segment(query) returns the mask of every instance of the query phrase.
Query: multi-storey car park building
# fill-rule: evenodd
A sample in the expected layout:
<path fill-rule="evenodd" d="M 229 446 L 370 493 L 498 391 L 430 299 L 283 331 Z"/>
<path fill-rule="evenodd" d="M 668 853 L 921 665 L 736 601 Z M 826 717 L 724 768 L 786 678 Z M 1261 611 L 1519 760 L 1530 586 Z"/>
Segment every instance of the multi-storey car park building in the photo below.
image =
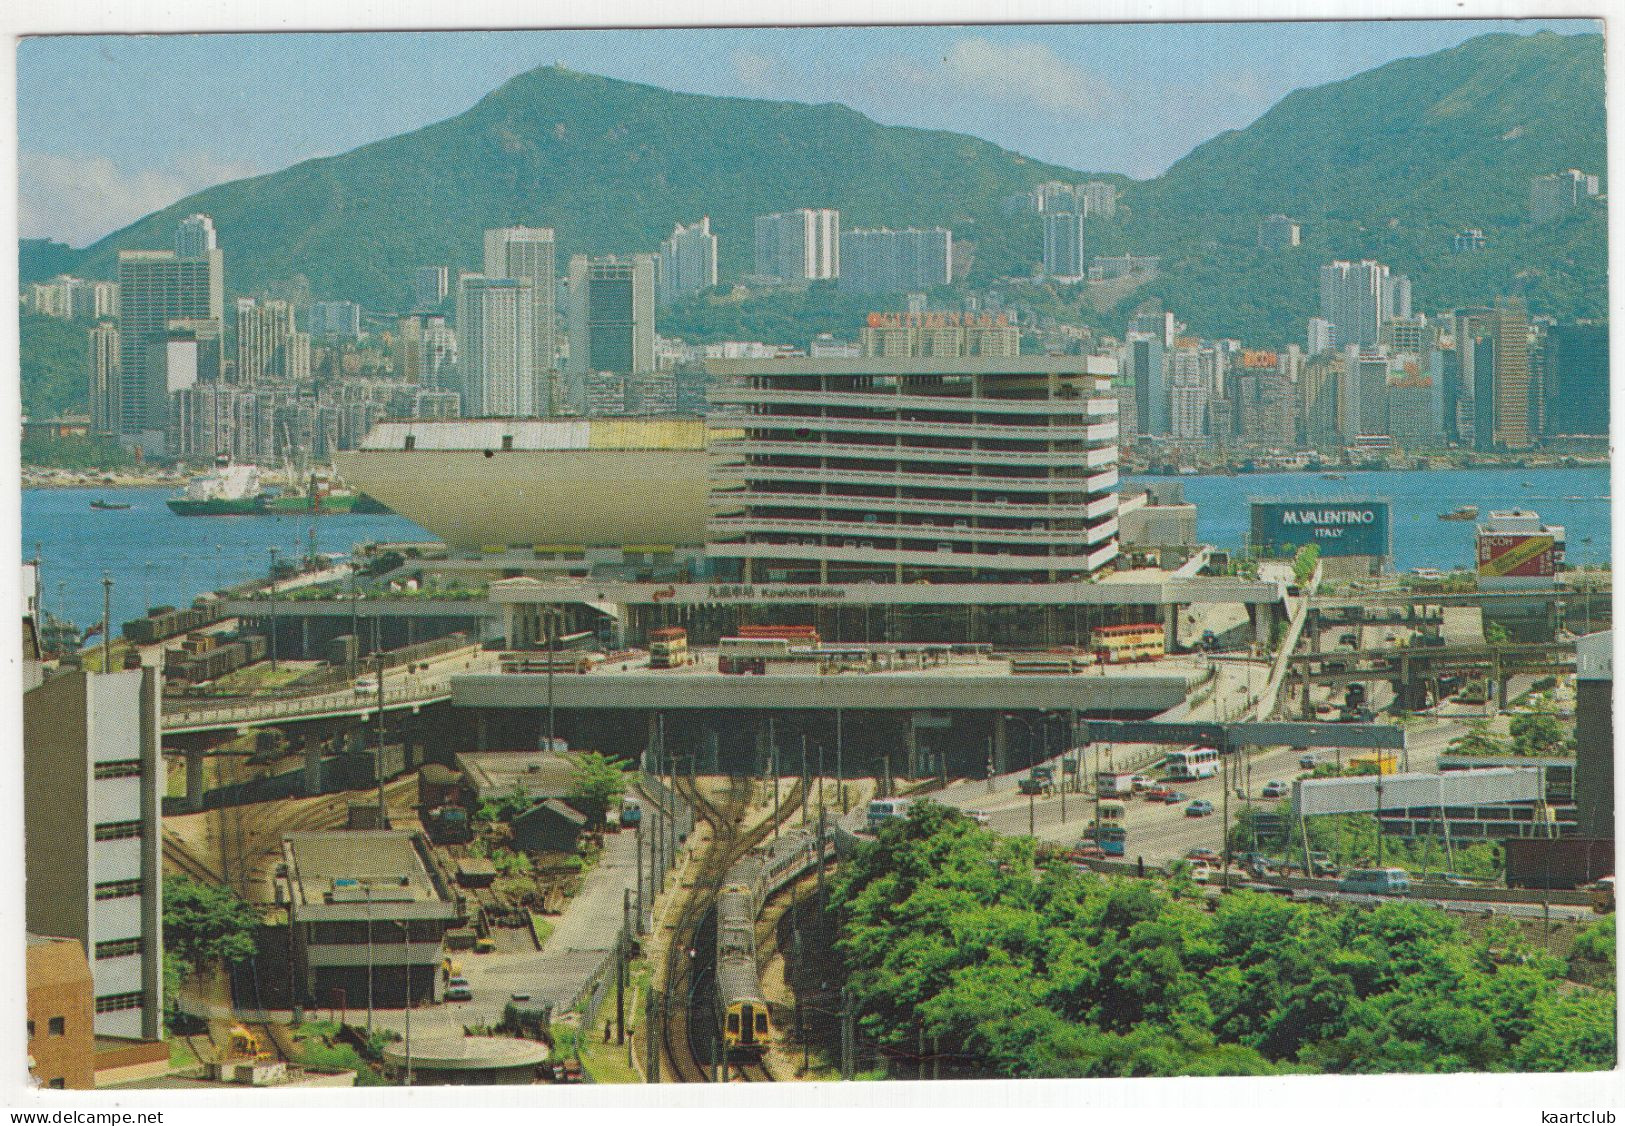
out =
<path fill-rule="evenodd" d="M 713 490 L 707 552 L 713 559 L 737 559 L 745 582 L 892 583 L 993 583 L 1074 581 L 1100 571 L 1117 555 L 1117 405 L 1101 360 L 1080 357 L 824 359 L 709 363 L 713 423 L 742 430 L 741 436 L 711 443 L 720 482 Z"/>

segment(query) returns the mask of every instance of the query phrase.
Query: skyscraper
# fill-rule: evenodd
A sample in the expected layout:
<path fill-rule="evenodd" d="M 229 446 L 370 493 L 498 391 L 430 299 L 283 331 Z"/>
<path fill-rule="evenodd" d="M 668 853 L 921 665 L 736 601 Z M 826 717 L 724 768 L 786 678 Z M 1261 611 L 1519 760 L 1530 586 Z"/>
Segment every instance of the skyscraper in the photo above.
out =
<path fill-rule="evenodd" d="M 667 306 L 717 284 L 717 238 L 710 230 L 709 217 L 703 217 L 699 222 L 686 226 L 679 224 L 675 226 L 673 232 L 660 246 L 657 298 L 660 305 Z"/>
<path fill-rule="evenodd" d="M 1388 318 L 1410 315 L 1410 281 L 1402 275 L 1392 275 L 1386 265 L 1370 260 L 1358 262 L 1335 261 L 1322 267 L 1320 275 L 1320 316 L 1332 324 L 1336 347 L 1343 348 L 1352 345 L 1374 345 L 1379 342 L 1381 326 Z"/>
<path fill-rule="evenodd" d="M 1200 439 L 1204 433 L 1210 391 L 1202 371 L 1201 356 L 1196 349 L 1180 348 L 1169 355 L 1169 433 L 1174 439 L 1191 440 Z"/>
<path fill-rule="evenodd" d="M 1555 324 L 1547 333 L 1547 343 L 1545 433 L 1552 435 L 1607 435 L 1609 431 L 1610 401 L 1609 372 L 1609 327 L 1607 322 Z"/>
<path fill-rule="evenodd" d="M 420 312 L 431 312 L 437 310 L 447 297 L 449 290 L 449 269 L 445 266 L 426 266 L 418 269 L 414 276 L 414 309 Z"/>
<path fill-rule="evenodd" d="M 953 234 L 944 227 L 926 229 L 853 229 L 841 233 L 843 263 L 840 284 L 842 288 L 861 293 L 895 293 L 948 285 L 952 279 Z"/>
<path fill-rule="evenodd" d="M 643 254 L 626 258 L 573 256 L 570 263 L 568 306 L 569 314 L 569 363 L 564 397 L 570 409 L 578 413 L 587 412 L 587 376 L 592 373 L 610 372 L 624 375 L 641 374 L 655 370 L 654 256 Z"/>
<path fill-rule="evenodd" d="M 165 335 L 172 320 L 223 320 L 223 254 L 219 248 L 208 248 L 201 256 L 181 257 L 173 251 L 120 251 L 118 255 L 119 307 L 118 323 L 120 351 L 116 433 L 129 445 L 140 441 L 143 431 L 156 431 L 159 441 L 167 425 L 167 412 L 161 417 L 150 417 L 148 408 L 153 399 L 147 386 L 148 346 Z M 194 242 L 203 238 L 201 224 L 194 224 L 187 237 Z M 195 215 L 187 223 L 207 218 Z"/>
<path fill-rule="evenodd" d="M 517 226 L 484 231 L 484 276 L 494 279 L 502 278 L 527 281 L 531 285 L 533 338 L 531 350 L 534 366 L 539 378 L 548 378 L 546 374 L 555 368 L 556 245 L 553 228 Z"/>
<path fill-rule="evenodd" d="M 89 331 L 89 398 L 92 435 L 113 436 L 118 432 L 118 417 L 120 354 L 119 330 L 116 323 L 103 321 Z"/>
<path fill-rule="evenodd" d="M 177 256 L 184 258 L 204 258 L 217 249 L 216 232 L 211 218 L 203 214 L 193 214 L 180 221 L 176 229 L 175 248 Z"/>
<path fill-rule="evenodd" d="M 457 309 L 457 331 L 463 407 L 469 417 L 532 417 L 547 413 L 544 404 L 538 402 L 538 379 L 533 357 L 535 300 L 530 281 L 465 274 L 459 278 Z"/>
<path fill-rule="evenodd" d="M 1493 308 L 1494 368 L 1493 440 L 1496 447 L 1512 450 L 1529 448 L 1533 443 L 1531 420 L 1533 403 L 1529 358 L 1529 330 L 1526 307 L 1522 298 L 1497 298 Z"/>
<path fill-rule="evenodd" d="M 240 297 L 235 302 L 236 323 L 235 382 L 248 387 L 270 380 L 308 378 L 308 335 L 296 331 L 293 308 L 285 301 L 269 300 L 261 304 L 252 298 Z M 304 338 L 303 347 L 290 342 L 296 334 Z M 301 351 L 304 356 L 303 372 L 298 371 Z"/>
<path fill-rule="evenodd" d="M 1169 398 L 1164 376 L 1164 349 L 1162 336 L 1156 333 L 1130 330 L 1126 335 L 1124 366 L 1133 381 L 1139 433 L 1150 436 L 1167 434 L 1169 427 Z"/>
<path fill-rule="evenodd" d="M 834 279 L 839 277 L 841 265 L 840 240 L 840 214 L 837 209 L 804 209 L 756 217 L 755 223 L 755 274 L 763 280 L 781 282 Z"/>
<path fill-rule="evenodd" d="M 1101 218 L 1111 218 L 1115 216 L 1117 191 L 1110 183 L 1101 181 L 1091 181 L 1077 188 L 1077 193 L 1081 200 L 1080 210 L 1090 216 Z"/>
<path fill-rule="evenodd" d="M 1059 280 L 1068 281 L 1087 277 L 1088 265 L 1085 253 L 1085 216 L 1080 212 L 1058 212 L 1044 216 L 1043 268 L 1046 274 Z"/>

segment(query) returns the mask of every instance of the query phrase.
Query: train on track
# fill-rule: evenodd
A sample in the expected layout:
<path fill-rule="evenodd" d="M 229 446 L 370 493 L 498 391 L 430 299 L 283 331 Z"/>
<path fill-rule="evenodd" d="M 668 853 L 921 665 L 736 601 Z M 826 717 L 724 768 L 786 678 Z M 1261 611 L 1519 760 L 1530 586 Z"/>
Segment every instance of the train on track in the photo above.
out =
<path fill-rule="evenodd" d="M 741 858 L 729 869 L 716 902 L 716 1015 L 720 1040 L 729 1057 L 760 1057 L 772 1043 L 774 1032 L 770 1009 L 761 989 L 755 938 L 756 922 L 769 895 L 813 868 L 819 861 L 818 832 L 812 828 L 785 833 Z M 826 837 L 824 851 L 827 856 L 832 847 L 832 837 Z"/>

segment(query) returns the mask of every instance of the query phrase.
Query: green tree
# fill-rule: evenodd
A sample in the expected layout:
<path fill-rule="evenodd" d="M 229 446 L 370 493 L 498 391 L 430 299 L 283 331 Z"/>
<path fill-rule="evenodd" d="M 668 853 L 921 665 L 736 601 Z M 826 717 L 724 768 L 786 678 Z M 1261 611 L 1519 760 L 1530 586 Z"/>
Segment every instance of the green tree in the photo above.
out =
<path fill-rule="evenodd" d="M 230 888 L 197 882 L 182 876 L 169 876 L 164 883 L 163 923 L 165 949 L 179 958 L 182 976 L 189 976 L 220 960 L 232 965 L 246 960 L 256 954 L 255 935 L 258 919 L 252 907 L 243 901 Z"/>
<path fill-rule="evenodd" d="M 1293 559 L 1293 568 L 1295 583 L 1301 587 L 1307 584 L 1313 575 L 1319 559 L 1320 551 L 1318 545 L 1313 543 L 1300 546 Z"/>
<path fill-rule="evenodd" d="M 627 785 L 624 769 L 620 761 L 596 752 L 588 752 L 574 756 L 575 773 L 566 796 L 569 803 L 599 826 L 606 822 L 608 811 L 617 804 L 626 791 Z"/>
<path fill-rule="evenodd" d="M 1453 753 L 1466 756 L 1490 757 L 1507 755 L 1510 751 L 1507 743 L 1492 733 L 1487 723 L 1481 721 L 1470 724 L 1467 732 L 1451 741 L 1450 746 Z"/>
<path fill-rule="evenodd" d="M 1561 756 L 1568 752 L 1570 737 L 1556 717 L 1545 713 L 1525 713 L 1514 716 L 1510 723 L 1513 754 L 1529 757 L 1548 757 Z"/>

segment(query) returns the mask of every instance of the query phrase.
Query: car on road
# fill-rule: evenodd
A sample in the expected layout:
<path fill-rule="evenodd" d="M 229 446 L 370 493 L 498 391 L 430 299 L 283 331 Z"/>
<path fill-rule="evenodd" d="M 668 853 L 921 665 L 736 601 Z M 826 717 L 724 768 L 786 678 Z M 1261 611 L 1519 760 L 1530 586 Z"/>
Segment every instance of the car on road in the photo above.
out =
<path fill-rule="evenodd" d="M 1165 793 L 1162 799 L 1165 804 L 1178 804 L 1187 800 L 1189 795 L 1176 790 L 1169 789 Z"/>
<path fill-rule="evenodd" d="M 1339 882 L 1338 887 L 1339 892 L 1369 894 L 1403 894 L 1409 891 L 1410 885 L 1408 874 L 1400 868 L 1383 868 L 1379 869 L 1356 869 L 1345 874 Z"/>
<path fill-rule="evenodd" d="M 1198 862 L 1215 865 L 1221 862 L 1217 852 L 1211 848 L 1191 848 L 1186 854 L 1186 858 L 1194 863 Z"/>
<path fill-rule="evenodd" d="M 1285 797 L 1288 792 L 1288 788 L 1285 782 L 1276 780 L 1272 780 L 1263 787 L 1262 796 L 1266 798 L 1278 798 Z"/>
<path fill-rule="evenodd" d="M 1189 817 L 1201 817 L 1213 814 L 1214 808 L 1211 802 L 1203 799 L 1199 799 L 1191 802 L 1186 808 L 1185 815 Z"/>
<path fill-rule="evenodd" d="M 1312 753 L 1302 753 L 1299 758 L 1298 763 L 1301 769 L 1308 770 L 1312 770 L 1316 768 L 1318 764 L 1318 758 L 1316 754 Z"/>
<path fill-rule="evenodd" d="M 444 995 L 445 1001 L 471 1001 L 473 997 L 471 988 L 466 978 L 461 976 L 452 976 L 447 984 Z"/>
<path fill-rule="evenodd" d="M 1173 791 L 1168 787 L 1160 785 L 1156 785 L 1146 789 L 1143 794 L 1144 798 L 1149 801 L 1156 802 L 1166 802 Z"/>

